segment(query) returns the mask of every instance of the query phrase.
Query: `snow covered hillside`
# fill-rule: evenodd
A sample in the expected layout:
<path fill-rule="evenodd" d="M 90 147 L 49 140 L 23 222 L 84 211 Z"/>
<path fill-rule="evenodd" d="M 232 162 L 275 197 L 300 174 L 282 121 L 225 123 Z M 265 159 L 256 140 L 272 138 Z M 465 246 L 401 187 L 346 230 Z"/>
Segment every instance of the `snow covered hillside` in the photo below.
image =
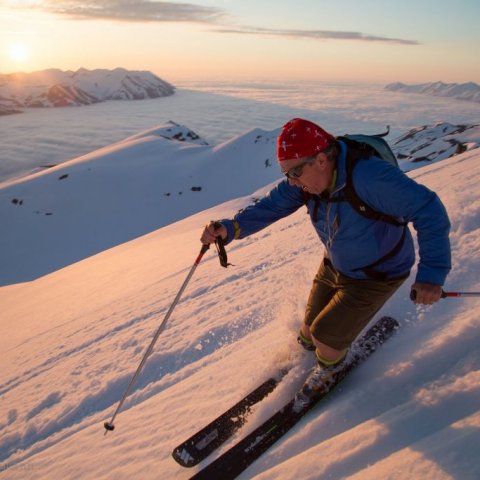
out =
<path fill-rule="evenodd" d="M 0 74 L 0 114 L 14 113 L 23 107 L 53 107 L 87 105 L 108 100 L 126 100 L 155 98 L 174 94 L 174 87 L 150 72 L 144 71 L 130 71 L 120 68 L 109 70 L 102 69 L 88 70 L 83 68 L 74 72 L 52 69 L 29 73 Z"/>
<path fill-rule="evenodd" d="M 391 146 L 396 156 L 403 171 L 408 171 L 443 160 L 459 153 L 476 148 L 480 147 L 480 125 L 453 125 L 449 123 L 443 122 L 432 126 L 424 126 L 412 129 L 394 141 Z"/>
<path fill-rule="evenodd" d="M 188 479 L 196 470 L 181 469 L 169 453 L 179 443 L 281 367 L 295 366 L 274 392 L 256 408 L 239 436 L 248 432 L 289 399 L 302 382 L 302 374 L 314 359 L 295 342 L 312 278 L 324 253 L 304 209 L 249 238 L 227 247 L 233 267 L 221 268 L 213 248 L 205 255 L 117 420 L 115 431 L 104 436 L 103 422 L 109 420 L 144 352 L 199 252 L 202 226 L 211 219 L 230 216 L 251 201 L 251 195 L 206 209 L 201 195 L 238 194 L 249 170 L 249 182 L 268 183 L 271 168 L 265 165 L 273 134 L 254 131 L 216 148 L 168 140 L 154 132 L 79 159 L 71 163 L 1 189 L 2 217 L 10 221 L 4 231 L 24 232 L 0 247 L 3 269 L 8 257 L 25 258 L 24 279 L 40 272 L 35 255 L 53 263 L 81 244 L 74 235 L 80 234 L 84 243 L 99 241 L 94 230 L 122 232 L 122 214 L 126 225 L 146 213 L 129 203 L 140 191 L 144 208 L 158 208 L 159 217 L 169 210 L 159 205 L 152 192 L 170 193 L 163 201 L 187 197 L 199 207 L 196 214 L 54 272 L 30 282 L 0 287 L 0 346 L 2 353 L 0 372 L 0 479 Z M 480 476 L 480 358 L 479 299 L 446 299 L 429 308 L 416 308 L 407 297 L 415 273 L 380 313 L 398 317 L 402 326 L 395 336 L 295 428 L 242 475 L 242 480 L 386 479 L 477 480 Z M 408 174 L 438 192 L 449 212 L 452 224 L 453 268 L 444 290 L 479 291 L 480 247 L 480 150 L 474 149 Z M 110 188 L 108 180 L 125 191 L 125 201 Z M 161 172 L 173 176 L 175 160 L 178 176 L 162 184 Z M 136 162 L 128 184 L 123 177 L 130 162 Z M 219 182 L 228 170 L 234 174 L 227 187 Z M 61 237 L 49 250 L 39 249 L 40 244 Z M 155 159 L 159 163 L 156 171 L 146 167 Z M 228 159 L 245 162 L 241 166 L 226 163 Z M 104 179 L 84 184 L 81 178 Z M 12 194 L 24 204 L 11 203 Z M 98 210 L 94 223 L 87 217 Z M 192 191 L 190 186 L 202 186 L 202 191 Z M 47 224 L 58 216 L 63 222 Z M 90 204 L 85 211 L 79 202 Z"/>
<path fill-rule="evenodd" d="M 275 139 L 278 133 L 255 129 L 220 145 L 213 147 L 189 129 L 172 122 L 128 138 L 123 141 L 34 175 L 0 185 L 0 215 L 5 229 L 0 238 L 0 285 L 16 282 L 27 281 L 144 234 L 232 198 L 246 195 L 279 178 L 279 171 L 275 163 Z"/>
<path fill-rule="evenodd" d="M 0 241 L 0 285 L 31 280 L 114 246 L 231 199 L 246 195 L 278 179 L 280 175 L 275 159 L 275 141 L 279 129 L 268 131 L 254 129 L 221 144 L 212 146 L 185 126 L 170 122 L 94 152 L 33 175 L 0 184 L 0 214 L 4 228 Z M 391 143 L 404 169 L 408 170 L 456 154 L 459 145 L 466 149 L 477 148 L 480 142 L 480 127 L 458 126 L 443 123 L 435 126 L 417 128 Z"/>

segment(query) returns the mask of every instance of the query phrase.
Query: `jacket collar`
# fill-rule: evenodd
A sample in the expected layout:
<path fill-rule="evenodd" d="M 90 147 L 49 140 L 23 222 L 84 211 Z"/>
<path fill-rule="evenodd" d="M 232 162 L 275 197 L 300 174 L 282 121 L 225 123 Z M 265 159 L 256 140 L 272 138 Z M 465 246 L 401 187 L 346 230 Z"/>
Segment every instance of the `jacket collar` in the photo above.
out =
<path fill-rule="evenodd" d="M 332 193 L 334 194 L 346 186 L 346 162 L 347 148 L 344 142 L 338 141 L 338 144 L 340 149 L 339 154 L 337 160 L 337 164 L 336 168 L 337 172 L 337 178 L 336 185 Z"/>

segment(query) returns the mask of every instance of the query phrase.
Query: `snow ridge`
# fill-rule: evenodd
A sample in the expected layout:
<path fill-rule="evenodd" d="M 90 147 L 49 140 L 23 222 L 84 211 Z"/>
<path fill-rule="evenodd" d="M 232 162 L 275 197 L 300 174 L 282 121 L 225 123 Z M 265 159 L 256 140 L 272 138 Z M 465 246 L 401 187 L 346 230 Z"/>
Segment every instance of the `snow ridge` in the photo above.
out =
<path fill-rule="evenodd" d="M 4 229 L 0 239 L 0 285 L 28 281 L 127 241 L 234 198 L 250 195 L 257 190 L 281 179 L 281 173 L 275 161 L 276 139 L 279 129 L 268 131 L 253 129 L 213 147 L 187 127 L 170 121 L 109 146 L 26 177 L 0 184 L 0 216 L 3 220 Z M 432 126 L 425 126 L 410 130 L 391 144 L 404 170 L 411 170 L 477 147 L 480 143 L 480 127 L 442 123 Z"/>
<path fill-rule="evenodd" d="M 392 144 L 392 149 L 397 157 L 400 167 L 405 171 L 409 171 L 416 168 L 443 160 L 463 152 L 480 147 L 480 125 L 454 125 L 447 122 L 442 122 L 435 125 L 426 125 L 412 129 L 399 137 Z"/>
<path fill-rule="evenodd" d="M 201 137 L 185 126 L 168 122 L 109 146 L 20 179 L 0 184 L 0 216 L 4 216 L 4 235 L 0 235 L 0 284 L 30 280 L 117 245 L 233 198 L 246 195 L 278 179 L 280 174 L 275 161 L 275 141 L 277 130 L 270 132 L 254 129 L 220 145 L 211 146 Z M 37 246 L 30 249 L 30 238 L 38 238 Z M 37 248 L 42 245 L 40 256 Z"/>

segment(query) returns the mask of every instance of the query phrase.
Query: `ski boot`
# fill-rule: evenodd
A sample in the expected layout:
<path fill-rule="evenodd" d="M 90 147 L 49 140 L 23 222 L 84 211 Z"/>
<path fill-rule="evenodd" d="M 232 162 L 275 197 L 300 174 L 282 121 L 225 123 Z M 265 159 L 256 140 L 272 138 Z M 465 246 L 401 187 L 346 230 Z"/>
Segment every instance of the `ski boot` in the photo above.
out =
<path fill-rule="evenodd" d="M 310 351 L 314 351 L 316 348 L 312 341 L 308 339 L 303 335 L 301 331 L 300 330 L 298 337 L 297 336 L 297 341 L 305 350 Z"/>
<path fill-rule="evenodd" d="M 294 410 L 298 411 L 316 400 L 331 389 L 334 377 L 345 368 L 346 364 L 347 350 L 345 353 L 336 363 L 327 365 L 319 358 L 318 350 L 316 352 L 318 364 L 309 375 L 301 389 L 296 394 L 295 399 Z"/>

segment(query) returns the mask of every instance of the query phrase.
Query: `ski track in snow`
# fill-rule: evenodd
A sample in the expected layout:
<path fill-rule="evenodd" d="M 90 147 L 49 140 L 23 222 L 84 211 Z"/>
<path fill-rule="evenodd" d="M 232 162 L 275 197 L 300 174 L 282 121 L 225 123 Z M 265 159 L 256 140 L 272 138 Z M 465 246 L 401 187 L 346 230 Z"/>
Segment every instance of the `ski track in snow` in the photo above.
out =
<path fill-rule="evenodd" d="M 104 318 L 116 327 L 106 331 L 90 325 L 65 335 L 65 339 L 83 339 L 88 334 L 94 333 L 87 341 L 68 347 L 64 344 L 55 346 L 47 353 L 49 358 L 0 385 L 0 395 L 18 394 L 18 390 L 27 389 L 34 381 L 39 383 L 58 369 L 62 370 L 64 363 L 75 364 L 70 376 L 81 377 L 94 366 L 88 359 L 97 350 L 99 345 L 107 343 L 117 350 L 134 350 L 130 358 L 131 365 L 138 363 L 155 329 L 154 321 L 149 328 L 144 326 L 146 321 L 153 319 L 158 323 L 167 309 L 167 305 L 118 324 L 120 313 Z M 209 356 L 223 346 L 232 344 L 264 325 L 269 320 L 251 300 L 248 310 L 244 310 L 241 318 L 226 326 L 222 325 L 212 326 L 192 344 L 186 348 L 183 344 L 177 349 L 164 353 L 152 353 L 132 393 L 124 406 L 125 410 L 160 392 L 201 368 L 201 360 Z M 48 438 L 57 436 L 57 442 L 63 441 L 67 436 L 75 434 L 82 422 L 92 423 L 91 417 L 114 407 L 125 390 L 133 372 L 129 368 L 95 393 L 86 396 L 75 405 L 62 403 L 58 421 L 49 421 L 44 427 L 27 430 L 24 435 L 7 435 L 0 443 L 0 460 L 4 461 L 19 448 L 27 452 L 30 447 L 36 453 L 52 446 L 52 441 Z M 242 282 L 244 294 L 250 296 L 249 282 L 265 282 L 263 277 L 266 271 L 273 272 L 291 262 L 308 247 L 304 247 L 299 251 L 293 252 L 289 257 L 281 259 L 274 257 L 257 264 L 247 265 L 241 274 L 230 274 L 229 270 L 225 278 L 208 286 L 194 289 L 185 295 L 181 302 L 192 305 L 190 315 L 199 324 L 209 324 L 211 320 L 204 312 L 211 312 L 217 304 L 221 306 L 230 299 L 224 295 L 223 288 Z M 24 415 L 27 422 L 61 403 L 62 398 L 72 396 L 71 392 L 60 390 L 50 394 L 45 398 L 39 398 L 36 404 Z M 175 345 L 175 337 L 184 333 L 175 332 L 170 339 L 168 329 L 164 333 L 165 344 Z M 23 343 L 25 347 L 33 348 L 42 339 L 37 338 Z M 261 238 L 270 237 L 270 232 L 257 235 Z M 40 451 L 37 445 L 46 440 L 46 444 Z M 245 244 L 254 246 L 256 238 Z M 132 336 L 136 339 L 124 340 L 125 336 Z M 185 270 L 176 275 L 178 281 Z M 47 336 L 52 333 L 47 331 L 41 335 Z M 139 333 L 143 337 L 140 342 L 137 338 Z M 203 283 L 200 275 L 197 283 Z M 175 377 L 183 369 L 188 370 Z M 296 222 L 285 229 L 296 226 Z M 199 361 L 199 366 L 191 367 Z M 21 455 L 21 460 L 28 458 Z M 99 329 L 101 334 L 95 335 Z"/>

